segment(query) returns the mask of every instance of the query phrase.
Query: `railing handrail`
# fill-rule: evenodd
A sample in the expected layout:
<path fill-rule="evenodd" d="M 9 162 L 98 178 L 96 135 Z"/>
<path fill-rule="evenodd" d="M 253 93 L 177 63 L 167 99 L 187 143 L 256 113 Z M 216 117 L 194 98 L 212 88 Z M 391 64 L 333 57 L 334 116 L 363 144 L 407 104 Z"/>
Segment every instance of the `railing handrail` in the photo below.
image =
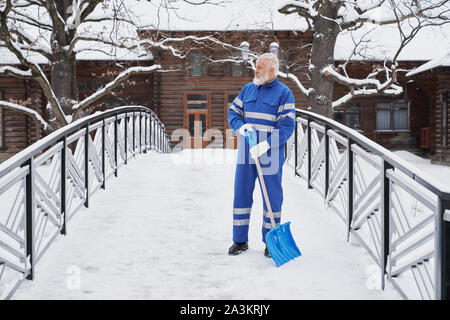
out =
<path fill-rule="evenodd" d="M 296 113 L 304 115 L 311 119 L 323 122 L 332 128 L 342 133 L 355 142 L 361 145 L 370 151 L 379 156 L 384 160 L 414 180 L 433 193 L 446 200 L 450 200 L 450 190 L 448 186 L 444 186 L 438 181 L 425 173 L 420 169 L 396 155 L 391 151 L 371 140 L 360 133 L 334 120 L 318 114 L 308 111 L 296 108 Z"/>
<path fill-rule="evenodd" d="M 18 167 L 26 161 L 47 147 L 53 144 L 64 137 L 79 130 L 86 125 L 92 122 L 96 122 L 104 118 L 111 116 L 129 112 L 136 112 L 141 111 L 150 113 L 163 129 L 164 125 L 154 112 L 153 110 L 143 106 L 121 106 L 109 110 L 97 112 L 93 114 L 79 119 L 63 127 L 58 129 L 34 143 L 0 164 L 0 178 L 1 178 L 11 171 Z"/>
<path fill-rule="evenodd" d="M 407 298 L 411 291 L 407 294 L 401 287 L 400 282 L 415 282 L 418 292 L 422 298 L 450 299 L 448 260 L 450 256 L 450 188 L 357 131 L 326 117 L 306 110 L 296 109 L 295 148 L 295 175 L 307 180 L 308 189 L 316 189 L 324 198 L 326 204 L 336 212 L 346 225 L 348 242 L 351 234 L 359 241 L 381 269 L 381 288 L 384 288 L 386 275 L 402 297 Z M 342 152 L 336 143 L 341 144 L 346 150 Z M 413 199 L 415 204 L 408 203 L 408 199 Z M 406 275 L 399 280 L 399 275 Z M 364 172 L 361 167 L 369 169 Z M 396 238 L 396 244 L 391 243 Z M 323 136 L 318 136 L 319 131 Z M 423 277 L 425 271 L 427 276 Z"/>

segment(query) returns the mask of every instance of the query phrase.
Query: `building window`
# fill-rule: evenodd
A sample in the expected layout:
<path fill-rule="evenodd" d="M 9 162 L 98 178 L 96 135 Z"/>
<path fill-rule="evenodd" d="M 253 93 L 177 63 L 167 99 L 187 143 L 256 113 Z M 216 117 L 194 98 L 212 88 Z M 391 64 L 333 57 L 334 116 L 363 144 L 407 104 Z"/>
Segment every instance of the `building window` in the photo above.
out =
<path fill-rule="evenodd" d="M 350 103 L 345 106 L 334 109 L 333 119 L 338 122 L 343 124 L 355 130 L 361 130 L 361 108 L 360 103 Z"/>
<path fill-rule="evenodd" d="M 187 76 L 197 77 L 206 76 L 207 76 L 208 72 L 208 54 L 207 52 L 199 51 L 193 51 L 190 55 L 190 59 L 188 60 L 190 63 L 190 67 L 186 68 L 187 72 Z"/>
<path fill-rule="evenodd" d="M 388 102 L 386 103 L 378 103 L 376 106 L 376 130 L 408 130 L 408 102 Z"/>
<path fill-rule="evenodd" d="M 94 80 L 93 82 L 92 80 L 92 90 L 95 91 L 99 90 L 104 84 L 102 82 Z"/>
<path fill-rule="evenodd" d="M 88 85 L 86 80 L 78 80 L 77 84 L 78 90 L 79 91 L 86 91 L 88 89 Z"/>
<path fill-rule="evenodd" d="M 228 110 L 234 100 L 238 95 L 239 93 L 237 92 L 235 93 L 226 93 L 225 96 L 225 100 L 224 119 L 224 126 L 225 130 L 230 129 L 228 121 Z M 231 136 L 233 139 L 236 135 L 236 134 L 232 129 L 231 131 Z"/>
<path fill-rule="evenodd" d="M 0 149 L 5 149 L 5 143 L 4 145 L 5 135 L 5 108 L 0 107 Z M 2 90 L 0 92 L 0 98 L 1 100 L 5 100 L 5 92 L 6 91 Z"/>
<path fill-rule="evenodd" d="M 287 66 L 286 61 L 288 53 L 285 53 L 280 50 L 279 50 L 278 54 L 279 66 L 279 71 L 286 73 L 287 69 Z"/>
<path fill-rule="evenodd" d="M 243 62 L 227 62 L 225 66 L 226 67 L 226 71 L 225 72 L 227 77 L 245 77 L 249 76 L 249 69 L 245 63 Z"/>
<path fill-rule="evenodd" d="M 0 108 L 0 149 L 4 147 L 4 108 Z"/>

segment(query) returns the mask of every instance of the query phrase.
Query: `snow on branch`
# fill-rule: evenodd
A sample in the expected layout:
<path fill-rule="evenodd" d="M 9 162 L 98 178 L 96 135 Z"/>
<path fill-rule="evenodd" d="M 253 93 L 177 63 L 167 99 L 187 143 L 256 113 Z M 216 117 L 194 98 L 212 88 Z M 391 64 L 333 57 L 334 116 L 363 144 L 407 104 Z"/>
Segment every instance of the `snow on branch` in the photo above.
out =
<path fill-rule="evenodd" d="M 151 65 L 153 66 L 145 67 L 140 66 L 136 67 L 131 67 L 126 70 L 122 72 L 112 81 L 108 83 L 102 88 L 98 90 L 93 94 L 89 96 L 80 102 L 73 105 L 73 110 L 78 112 L 83 109 L 87 107 L 107 94 L 115 88 L 119 84 L 127 79 L 132 75 L 141 74 L 151 73 L 157 70 L 161 69 L 161 65 Z"/>
<path fill-rule="evenodd" d="M 22 78 L 26 79 L 33 78 L 32 72 L 31 69 L 26 70 L 26 71 L 10 66 L 4 66 L 0 67 L 0 74 L 5 74 L 13 76 L 18 78 Z"/>
<path fill-rule="evenodd" d="M 329 65 L 321 71 L 322 75 L 332 78 L 337 83 L 347 86 L 350 92 L 332 103 L 332 108 L 342 106 L 348 103 L 353 97 L 364 97 L 374 95 L 396 96 L 403 93 L 403 88 L 395 84 L 397 71 L 407 71 L 402 69 L 397 69 L 395 65 L 389 68 L 385 65 L 383 69 L 379 69 L 372 72 L 364 79 L 355 79 L 348 76 L 340 74 L 333 66 Z M 386 73 L 386 81 L 382 82 L 375 78 L 375 77 L 383 71 Z"/>
<path fill-rule="evenodd" d="M 349 102 L 356 97 L 366 97 L 375 95 L 388 96 L 397 96 L 403 93 L 402 87 L 395 85 L 391 85 L 391 87 L 380 92 L 375 89 L 364 89 L 366 88 L 354 90 L 343 96 L 337 100 L 332 103 L 332 108 L 334 108 L 346 105 Z"/>
<path fill-rule="evenodd" d="M 305 88 L 301 82 L 295 74 L 291 73 L 286 73 L 279 71 L 278 74 L 279 76 L 284 78 L 291 79 L 297 86 L 306 97 L 308 97 L 309 96 L 312 89 L 311 87 L 309 90 Z"/>
<path fill-rule="evenodd" d="M 342 75 L 335 70 L 333 66 L 329 65 L 321 71 L 324 76 L 333 78 L 333 80 L 341 84 L 351 87 L 356 88 L 371 87 L 377 89 L 375 90 L 381 91 L 386 88 L 386 85 L 381 83 L 379 80 L 375 79 L 365 78 L 367 79 L 356 79 L 346 76 Z"/>
<path fill-rule="evenodd" d="M 28 108 L 18 104 L 6 101 L 0 100 L 0 107 L 1 107 L 21 112 L 29 115 L 33 117 L 43 126 L 44 130 L 46 130 L 47 129 L 49 125 L 42 117 L 38 112 L 30 108 Z"/>
<path fill-rule="evenodd" d="M 289 2 L 279 7 L 278 11 L 281 13 L 288 14 L 297 13 L 302 17 L 311 19 L 315 17 L 319 14 L 317 10 L 317 6 L 321 1 L 316 0 L 314 1 L 303 2 L 297 1 L 293 2 Z"/>

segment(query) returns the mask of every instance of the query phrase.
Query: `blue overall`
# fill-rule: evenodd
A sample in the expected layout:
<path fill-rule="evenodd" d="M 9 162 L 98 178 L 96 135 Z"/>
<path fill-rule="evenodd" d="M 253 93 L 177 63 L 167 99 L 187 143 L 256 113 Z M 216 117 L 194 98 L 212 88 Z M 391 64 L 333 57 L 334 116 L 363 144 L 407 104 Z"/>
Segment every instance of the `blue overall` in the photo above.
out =
<path fill-rule="evenodd" d="M 270 147 L 266 154 L 262 155 L 259 159 L 270 203 L 276 224 L 280 225 L 283 198 L 282 181 L 282 169 L 285 159 L 284 145 L 293 133 L 295 126 L 295 108 L 293 94 L 288 87 L 276 79 L 264 85 L 247 84 L 231 104 L 228 110 L 228 120 L 230 128 L 237 133 L 243 124 L 250 123 L 257 132 L 258 143 L 267 140 Z M 235 175 L 233 213 L 233 242 L 247 242 L 251 209 L 253 202 L 253 194 L 256 180 L 258 176 L 255 161 L 249 156 L 249 146 L 245 139 L 242 135 L 238 134 L 238 155 Z M 272 228 L 266 204 L 263 196 L 263 206 L 264 210 L 262 232 L 262 239 L 265 243 L 265 235 Z"/>

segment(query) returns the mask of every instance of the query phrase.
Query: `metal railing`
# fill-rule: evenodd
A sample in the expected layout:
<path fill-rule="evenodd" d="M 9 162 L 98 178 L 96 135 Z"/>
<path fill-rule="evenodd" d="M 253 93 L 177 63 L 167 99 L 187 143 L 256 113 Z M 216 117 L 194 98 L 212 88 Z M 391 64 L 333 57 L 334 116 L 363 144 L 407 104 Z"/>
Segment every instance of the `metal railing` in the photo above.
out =
<path fill-rule="evenodd" d="M 449 245 L 450 207 L 450 183 L 444 184 L 430 177 L 396 155 L 357 132 L 333 120 L 311 112 L 296 109 L 296 126 L 294 138 L 295 162 L 295 174 L 305 179 L 309 188 L 313 188 L 324 197 L 326 205 L 334 209 L 345 224 L 347 232 L 347 242 L 351 235 L 361 243 L 381 270 L 380 284 L 384 290 L 386 277 L 401 295 L 404 299 L 450 299 L 449 269 L 450 249 Z"/>
<path fill-rule="evenodd" d="M 125 164 L 138 153 L 145 153 L 149 150 L 165 153 L 171 151 L 170 141 L 167 135 L 163 124 L 152 110 L 139 106 L 123 106 L 88 116 L 59 129 L 33 144 L 0 165 L 0 297 L 9 299 L 25 279 L 33 280 L 36 266 L 51 244 L 59 234 L 66 234 L 68 222 L 80 208 L 89 206 L 89 198 L 99 189 L 105 189 L 105 183 L 111 175 L 118 176 L 118 168 Z"/>

